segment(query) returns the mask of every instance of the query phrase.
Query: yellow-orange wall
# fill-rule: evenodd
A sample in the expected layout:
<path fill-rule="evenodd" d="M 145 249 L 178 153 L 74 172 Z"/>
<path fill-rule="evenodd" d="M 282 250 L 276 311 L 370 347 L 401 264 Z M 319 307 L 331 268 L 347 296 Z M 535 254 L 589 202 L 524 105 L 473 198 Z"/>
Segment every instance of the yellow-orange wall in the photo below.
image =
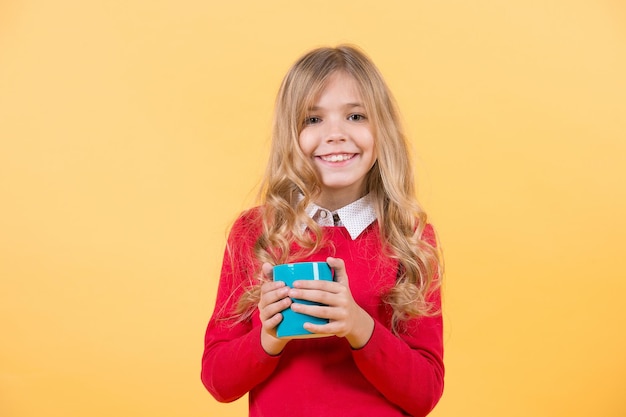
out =
<path fill-rule="evenodd" d="M 59 0 L 5 0 L 0 3 L 0 417 L 53 416 L 246 416 L 246 400 L 226 405 L 216 403 L 200 384 L 199 371 L 204 327 L 212 310 L 226 229 L 238 212 L 254 202 L 255 188 L 265 164 L 273 99 L 281 77 L 296 57 L 313 46 L 350 42 L 361 45 L 379 66 L 397 96 L 415 150 L 420 196 L 439 232 L 447 260 L 445 291 L 446 392 L 433 417 L 626 416 L 626 256 L 626 5 L 618 0 L 561 0 L 321 1 Z"/>

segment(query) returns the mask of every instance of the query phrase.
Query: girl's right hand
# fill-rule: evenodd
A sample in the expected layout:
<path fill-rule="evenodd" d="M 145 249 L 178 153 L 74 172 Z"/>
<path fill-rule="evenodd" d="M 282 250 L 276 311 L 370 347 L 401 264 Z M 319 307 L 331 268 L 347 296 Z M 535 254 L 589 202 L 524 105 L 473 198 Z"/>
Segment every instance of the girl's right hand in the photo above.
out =
<path fill-rule="evenodd" d="M 260 319 L 262 323 L 261 334 L 261 344 L 266 353 L 273 356 L 280 354 L 289 340 L 279 339 L 276 335 L 276 326 L 281 322 L 282 318 L 281 312 L 290 306 L 292 302 L 288 296 L 289 288 L 282 282 L 273 282 L 273 269 L 272 265 L 265 262 L 262 266 L 262 271 L 267 281 L 261 287 L 260 299 L 258 305 Z"/>

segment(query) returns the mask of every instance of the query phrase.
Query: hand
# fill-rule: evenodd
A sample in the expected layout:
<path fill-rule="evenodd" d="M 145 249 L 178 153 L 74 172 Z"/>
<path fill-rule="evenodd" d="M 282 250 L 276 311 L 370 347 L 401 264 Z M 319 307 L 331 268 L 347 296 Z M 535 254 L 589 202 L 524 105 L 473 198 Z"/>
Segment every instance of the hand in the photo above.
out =
<path fill-rule="evenodd" d="M 342 259 L 329 257 L 326 261 L 335 272 L 335 282 L 316 280 L 306 280 L 294 282 L 294 288 L 287 292 L 289 297 L 322 303 L 327 306 L 308 305 L 297 303 L 291 305 L 292 310 L 316 317 L 329 319 L 329 323 L 324 325 L 316 325 L 309 323 L 305 323 L 304 328 L 313 333 L 334 335 L 346 338 L 352 347 L 356 349 L 363 347 L 369 340 L 373 332 L 374 326 L 374 319 L 354 301 L 349 286 L 348 277 L 345 269 L 345 265 Z"/>
<path fill-rule="evenodd" d="M 261 344 L 264 350 L 270 355 L 277 355 L 281 353 L 288 341 L 284 339 L 279 339 L 276 335 L 276 327 L 282 320 L 282 311 L 289 307 L 292 303 L 291 299 L 288 297 L 289 289 L 283 282 L 275 282 L 272 280 L 273 274 L 273 266 L 267 262 L 262 265 L 262 272 L 268 282 L 262 283 L 260 298 L 258 305 L 260 319 L 262 323 L 261 334 Z"/>

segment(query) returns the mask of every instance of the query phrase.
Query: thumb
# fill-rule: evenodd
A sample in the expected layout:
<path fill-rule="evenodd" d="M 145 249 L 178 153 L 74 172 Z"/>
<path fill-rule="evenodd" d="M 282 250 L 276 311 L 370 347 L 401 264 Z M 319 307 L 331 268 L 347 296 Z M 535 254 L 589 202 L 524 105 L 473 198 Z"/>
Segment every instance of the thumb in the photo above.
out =
<path fill-rule="evenodd" d="M 344 261 L 339 258 L 327 257 L 326 261 L 330 267 L 334 270 L 334 280 L 339 283 L 347 287 L 349 287 L 348 277 L 346 272 L 345 265 Z"/>
<path fill-rule="evenodd" d="M 269 263 L 265 262 L 262 266 L 262 274 L 264 275 L 264 279 L 267 281 L 271 281 L 273 278 L 273 266 Z"/>

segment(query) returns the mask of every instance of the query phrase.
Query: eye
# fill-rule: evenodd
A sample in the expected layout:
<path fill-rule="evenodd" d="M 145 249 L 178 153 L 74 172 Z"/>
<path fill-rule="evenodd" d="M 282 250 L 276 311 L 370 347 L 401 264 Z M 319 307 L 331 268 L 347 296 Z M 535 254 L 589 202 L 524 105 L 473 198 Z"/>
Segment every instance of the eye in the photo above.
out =
<path fill-rule="evenodd" d="M 305 125 L 310 125 L 319 123 L 322 120 L 318 117 L 312 116 L 311 117 L 307 117 L 305 120 Z"/>
<path fill-rule="evenodd" d="M 361 114 L 350 114 L 352 115 L 348 116 L 348 120 L 354 121 L 356 122 L 363 121 L 367 120 L 367 117 L 365 115 Z"/>

